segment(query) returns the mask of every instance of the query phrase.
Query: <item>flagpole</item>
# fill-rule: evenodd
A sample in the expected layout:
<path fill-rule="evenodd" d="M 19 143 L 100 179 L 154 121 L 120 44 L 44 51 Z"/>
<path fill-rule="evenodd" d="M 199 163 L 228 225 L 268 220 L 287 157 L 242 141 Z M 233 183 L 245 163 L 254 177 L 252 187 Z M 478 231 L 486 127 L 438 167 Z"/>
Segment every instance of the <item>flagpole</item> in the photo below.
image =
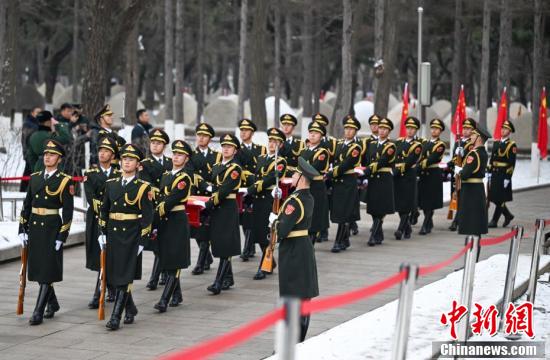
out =
<path fill-rule="evenodd" d="M 418 57 L 417 62 L 417 100 L 418 108 L 417 115 L 422 127 L 422 135 L 425 139 L 427 132 L 426 126 L 425 119 L 423 119 L 422 109 L 422 105 L 420 101 L 421 93 L 421 75 L 422 53 L 422 18 L 423 10 L 422 6 L 417 8 L 418 16 L 418 44 L 417 53 Z"/>

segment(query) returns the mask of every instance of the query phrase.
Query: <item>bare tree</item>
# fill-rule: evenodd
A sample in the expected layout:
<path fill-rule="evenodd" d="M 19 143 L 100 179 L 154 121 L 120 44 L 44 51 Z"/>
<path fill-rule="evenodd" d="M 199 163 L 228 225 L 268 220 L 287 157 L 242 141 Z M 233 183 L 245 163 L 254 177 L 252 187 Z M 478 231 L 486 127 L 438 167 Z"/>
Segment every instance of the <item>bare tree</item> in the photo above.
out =
<path fill-rule="evenodd" d="M 238 101 L 237 122 L 244 117 L 245 88 L 246 84 L 247 74 L 247 66 L 246 68 L 247 61 L 246 57 L 247 51 L 247 44 L 248 10 L 248 0 L 241 0 L 240 17 L 240 33 L 239 56 L 239 70 L 238 85 Z"/>
<path fill-rule="evenodd" d="M 199 31 L 198 36 L 197 59 L 197 75 L 196 88 L 197 110 L 197 114 L 196 123 L 200 124 L 204 108 L 204 69 L 203 71 L 204 63 L 204 21 L 205 23 L 204 14 L 204 1 L 200 0 L 199 3 Z"/>
<path fill-rule="evenodd" d="M 79 0 L 74 0 L 73 11 L 73 23 L 72 46 L 71 60 L 72 64 L 72 74 L 71 79 L 73 87 L 72 92 L 72 100 L 75 104 L 78 100 L 78 85 L 80 81 L 79 70 L 79 50 L 78 46 L 79 32 L 79 13 L 80 9 Z"/>
<path fill-rule="evenodd" d="M 274 109 L 274 126 L 277 127 L 279 126 L 280 109 L 281 87 L 281 20 L 281 16 L 280 7 L 274 2 L 274 56 L 274 96 L 275 100 Z"/>
<path fill-rule="evenodd" d="M 375 61 L 381 60 L 383 56 L 384 42 L 384 18 L 387 0 L 375 0 L 374 28 L 374 55 Z M 376 93 L 378 85 L 378 80 L 375 76 L 373 83 L 373 91 Z"/>
<path fill-rule="evenodd" d="M 185 15 L 184 10 L 185 0 L 176 0 L 176 25 L 175 30 L 176 64 L 176 70 L 175 75 L 176 79 L 175 109 L 175 123 L 184 123 L 184 101 L 183 97 L 184 85 L 184 54 L 185 56 L 184 47 L 184 21 Z"/>
<path fill-rule="evenodd" d="M 452 86 L 451 93 L 452 113 L 454 113 L 458 96 L 459 88 L 462 83 L 464 83 L 464 71 L 463 73 L 465 56 L 464 52 L 465 46 L 464 42 L 463 19 L 462 21 L 463 13 L 463 0 L 455 0 L 454 34 L 454 39 L 453 43 L 454 49 L 452 71 Z"/>
<path fill-rule="evenodd" d="M 10 116 L 15 107 L 16 99 L 16 83 L 17 61 L 17 41 L 19 34 L 19 6 L 17 0 L 7 0 L 5 14 L 6 18 L 3 45 L 3 62 L 0 71 L 2 73 L 0 87 L 0 113 L 6 116 Z"/>
<path fill-rule="evenodd" d="M 164 4 L 165 26 L 165 34 L 164 38 L 165 42 L 164 63 L 164 90 L 165 114 L 165 120 L 174 120 L 173 111 L 173 99 L 174 93 L 173 89 L 174 85 L 173 77 L 174 41 L 174 22 L 173 18 L 174 14 L 173 9 L 173 0 L 165 0 Z"/>
<path fill-rule="evenodd" d="M 487 127 L 487 110 L 489 98 L 488 99 L 489 80 L 490 48 L 490 40 L 491 18 L 491 0 L 484 0 L 483 9 L 482 45 L 481 64 L 480 87 L 479 112 L 480 110 L 479 121 L 482 126 Z"/>
<path fill-rule="evenodd" d="M 139 66 L 138 61 L 138 24 L 135 24 L 134 27 L 129 36 L 126 43 L 125 58 L 124 83 L 125 87 L 124 117 L 123 121 L 127 124 L 135 124 L 137 120 L 134 115 L 137 111 L 138 89 L 138 70 Z"/>
<path fill-rule="evenodd" d="M 534 0 L 534 33 L 533 56 L 532 105 L 532 143 L 537 141 L 540 99 L 540 93 L 541 89 L 544 84 L 544 61 L 543 57 L 544 45 L 544 37 L 545 19 L 543 9 L 543 0 Z"/>
<path fill-rule="evenodd" d="M 512 36 L 512 24 L 510 4 L 511 0 L 501 0 L 500 11 L 500 21 L 498 61 L 497 84 L 497 93 L 500 93 L 504 87 L 509 87 L 510 83 L 510 55 Z"/>
<path fill-rule="evenodd" d="M 257 125 L 259 129 L 266 129 L 267 123 L 265 102 L 266 82 L 264 55 L 266 50 L 265 41 L 266 43 L 265 29 L 269 5 L 269 1 L 257 0 L 255 5 L 251 38 L 252 52 L 256 55 L 252 58 L 251 65 L 251 85 L 250 100 L 252 117 Z"/>
<path fill-rule="evenodd" d="M 312 105 L 313 83 L 313 13 L 312 15 L 313 0 L 305 0 L 303 4 L 303 21 L 302 48 L 303 74 L 302 91 L 303 113 L 303 118 L 308 118 L 312 116 Z"/>

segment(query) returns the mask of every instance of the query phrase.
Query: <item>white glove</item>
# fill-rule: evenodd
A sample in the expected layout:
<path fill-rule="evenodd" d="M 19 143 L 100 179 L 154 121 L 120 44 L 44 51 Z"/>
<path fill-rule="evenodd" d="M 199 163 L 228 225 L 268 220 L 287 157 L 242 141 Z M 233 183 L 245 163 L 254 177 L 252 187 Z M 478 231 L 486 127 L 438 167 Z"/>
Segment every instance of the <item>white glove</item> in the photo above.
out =
<path fill-rule="evenodd" d="M 59 240 L 56 240 L 55 246 L 55 250 L 58 251 L 60 250 L 63 244 L 63 242 Z"/>
<path fill-rule="evenodd" d="M 238 192 L 244 195 L 245 197 L 248 193 L 248 188 L 244 187 L 240 187 L 242 188 L 239 188 Z"/>
<path fill-rule="evenodd" d="M 364 186 L 367 186 L 368 184 L 368 179 L 364 179 L 362 182 L 363 187 Z"/>
<path fill-rule="evenodd" d="M 464 151 L 463 147 L 457 147 L 455 150 L 455 155 L 458 155 L 463 156 L 464 152 Z"/>
<path fill-rule="evenodd" d="M 459 166 L 455 166 L 454 170 L 454 174 L 457 175 L 461 172 L 463 168 Z"/>
<path fill-rule="evenodd" d="M 105 249 L 106 243 L 106 235 L 99 235 L 98 239 L 98 243 L 99 243 L 101 249 Z"/>
<path fill-rule="evenodd" d="M 269 216 L 269 224 L 270 228 L 273 223 L 278 217 L 278 215 L 272 212 L 271 212 Z"/>
<path fill-rule="evenodd" d="M 209 186 L 208 185 L 206 189 L 208 192 L 212 192 L 213 189 L 211 185 L 210 185 Z"/>
<path fill-rule="evenodd" d="M 510 185 L 510 180 L 508 179 L 504 179 L 503 184 L 505 189 L 506 188 Z"/>
<path fill-rule="evenodd" d="M 204 208 L 206 207 L 205 202 L 200 200 L 196 200 L 195 199 L 194 204 L 200 206 L 198 207 Z"/>
<path fill-rule="evenodd" d="M 488 180 L 492 179 L 491 178 L 491 174 L 492 175 L 489 171 L 488 173 L 485 174 L 487 175 L 485 175 Z"/>
<path fill-rule="evenodd" d="M 359 175 L 362 176 L 364 176 L 364 171 L 362 169 L 358 168 L 354 168 L 354 172 Z"/>
<path fill-rule="evenodd" d="M 137 255 L 139 256 L 143 250 L 144 248 L 144 246 L 140 245 L 138 247 Z"/>
<path fill-rule="evenodd" d="M 274 198 L 278 198 L 280 199 L 282 195 L 282 191 L 279 187 L 275 187 L 271 192 L 272 197 Z"/>
<path fill-rule="evenodd" d="M 22 233 L 18 234 L 21 245 L 23 247 L 27 246 L 28 240 L 28 235 L 25 233 Z"/>

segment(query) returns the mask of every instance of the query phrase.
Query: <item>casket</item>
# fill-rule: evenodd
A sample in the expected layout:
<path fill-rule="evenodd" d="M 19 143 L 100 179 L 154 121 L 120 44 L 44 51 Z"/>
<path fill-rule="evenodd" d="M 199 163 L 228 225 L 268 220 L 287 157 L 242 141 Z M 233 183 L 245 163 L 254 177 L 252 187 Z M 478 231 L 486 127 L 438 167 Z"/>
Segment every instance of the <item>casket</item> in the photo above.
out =
<path fill-rule="evenodd" d="M 205 203 L 211 198 L 207 196 L 190 196 L 187 202 L 186 208 L 186 212 L 188 216 L 188 220 L 191 227 L 199 227 L 201 224 L 200 217 L 200 213 L 203 207 L 197 204 L 196 201 L 201 201 Z"/>

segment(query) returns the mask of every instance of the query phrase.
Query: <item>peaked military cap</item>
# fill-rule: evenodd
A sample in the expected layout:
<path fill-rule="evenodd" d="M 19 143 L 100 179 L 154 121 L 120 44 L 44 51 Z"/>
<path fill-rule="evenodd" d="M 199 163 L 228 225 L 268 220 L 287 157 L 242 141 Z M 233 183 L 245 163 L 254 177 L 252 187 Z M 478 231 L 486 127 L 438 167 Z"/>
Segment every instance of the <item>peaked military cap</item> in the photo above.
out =
<path fill-rule="evenodd" d="M 206 123 L 202 123 L 198 125 L 197 126 L 195 130 L 196 130 L 196 134 L 199 135 L 199 134 L 206 135 L 212 137 L 216 136 L 215 135 L 215 131 L 214 131 L 213 127 Z"/>
<path fill-rule="evenodd" d="M 379 120 L 379 127 L 382 128 L 386 128 L 390 130 L 390 131 L 393 130 L 394 126 L 392 121 L 389 119 L 385 117 Z"/>
<path fill-rule="evenodd" d="M 326 129 L 324 125 L 316 121 L 315 122 L 311 122 L 308 126 L 308 128 L 309 132 L 310 132 L 314 131 L 319 133 L 323 136 L 327 135 L 326 134 Z"/>
<path fill-rule="evenodd" d="M 295 126 L 296 126 L 298 122 L 295 116 L 294 116 L 290 114 L 283 114 L 280 118 L 280 123 L 283 124 L 289 124 Z"/>
<path fill-rule="evenodd" d="M 305 177 L 311 181 L 312 180 L 316 177 L 320 175 L 320 173 L 310 164 L 302 157 L 300 156 L 298 159 L 298 164 L 297 171 L 299 172 Z"/>
<path fill-rule="evenodd" d="M 285 135 L 280 129 L 276 128 L 271 128 L 267 130 L 268 135 L 268 139 L 273 140 L 277 140 L 283 142 L 286 140 L 286 136 Z"/>
<path fill-rule="evenodd" d="M 172 142 L 171 149 L 173 153 L 177 153 L 184 154 L 189 156 L 192 152 L 192 149 L 190 145 L 186 142 L 182 140 L 176 140 Z"/>
<path fill-rule="evenodd" d="M 231 134 L 227 134 L 221 137 L 220 138 L 220 144 L 223 145 L 231 145 L 238 149 L 240 148 L 240 143 L 236 136 L 235 136 Z"/>
<path fill-rule="evenodd" d="M 420 128 L 420 121 L 416 117 L 410 116 L 406 119 L 405 123 L 405 127 L 410 127 L 418 129 Z"/>
<path fill-rule="evenodd" d="M 159 141 L 165 143 L 163 144 L 168 144 L 170 141 L 168 134 L 163 130 L 158 128 L 154 129 L 153 129 L 150 134 L 150 140 L 153 141 Z"/>
<path fill-rule="evenodd" d="M 368 121 L 369 125 L 374 124 L 375 124 L 375 125 L 379 123 L 380 118 L 377 114 L 373 114 L 373 115 L 369 117 Z"/>
<path fill-rule="evenodd" d="M 322 125 L 326 127 L 329 123 L 329 120 L 325 115 L 320 113 L 316 113 L 312 118 L 312 121 L 315 122 L 319 123 Z"/>
<path fill-rule="evenodd" d="M 443 122 L 439 118 L 435 118 L 430 121 L 430 127 L 433 128 L 438 128 L 442 130 L 440 131 L 444 131 L 445 130 L 445 126 Z"/>
<path fill-rule="evenodd" d="M 118 147 L 115 140 L 109 136 L 105 136 L 99 140 L 98 150 L 103 148 L 109 150 L 115 154 L 117 154 L 118 150 Z"/>
<path fill-rule="evenodd" d="M 361 126 L 360 122 L 352 115 L 347 115 L 342 121 L 344 128 L 355 128 L 356 130 L 360 130 Z"/>
<path fill-rule="evenodd" d="M 487 129 L 485 128 L 480 124 L 473 130 L 474 133 L 478 135 L 482 138 L 484 142 L 488 140 L 487 139 L 491 138 L 491 136 Z"/>
<path fill-rule="evenodd" d="M 508 120 L 505 120 L 502 126 L 502 128 L 506 128 L 508 129 L 513 133 L 515 132 L 515 128 L 513 124 Z"/>
<path fill-rule="evenodd" d="M 101 110 L 96 114 L 95 118 L 96 120 L 101 118 L 101 117 L 109 115 L 113 115 L 113 111 L 111 109 L 109 104 L 105 104 Z"/>
<path fill-rule="evenodd" d="M 238 124 L 239 129 L 242 130 L 250 130 L 255 131 L 257 130 L 257 126 L 249 119 L 243 118 L 245 119 L 240 120 Z"/>
<path fill-rule="evenodd" d="M 46 140 L 45 142 L 45 146 L 43 151 L 44 155 L 46 153 L 51 153 L 56 154 L 62 157 L 65 156 L 65 152 L 63 147 L 58 141 L 54 140 Z"/>
<path fill-rule="evenodd" d="M 476 129 L 477 125 L 474 119 L 470 118 L 466 118 L 463 123 L 463 128 L 467 128 Z"/>
<path fill-rule="evenodd" d="M 120 156 L 121 158 L 128 157 L 132 157 L 138 159 L 138 161 L 140 161 L 144 158 L 142 151 L 134 145 L 132 144 L 124 144 L 120 150 Z"/>

